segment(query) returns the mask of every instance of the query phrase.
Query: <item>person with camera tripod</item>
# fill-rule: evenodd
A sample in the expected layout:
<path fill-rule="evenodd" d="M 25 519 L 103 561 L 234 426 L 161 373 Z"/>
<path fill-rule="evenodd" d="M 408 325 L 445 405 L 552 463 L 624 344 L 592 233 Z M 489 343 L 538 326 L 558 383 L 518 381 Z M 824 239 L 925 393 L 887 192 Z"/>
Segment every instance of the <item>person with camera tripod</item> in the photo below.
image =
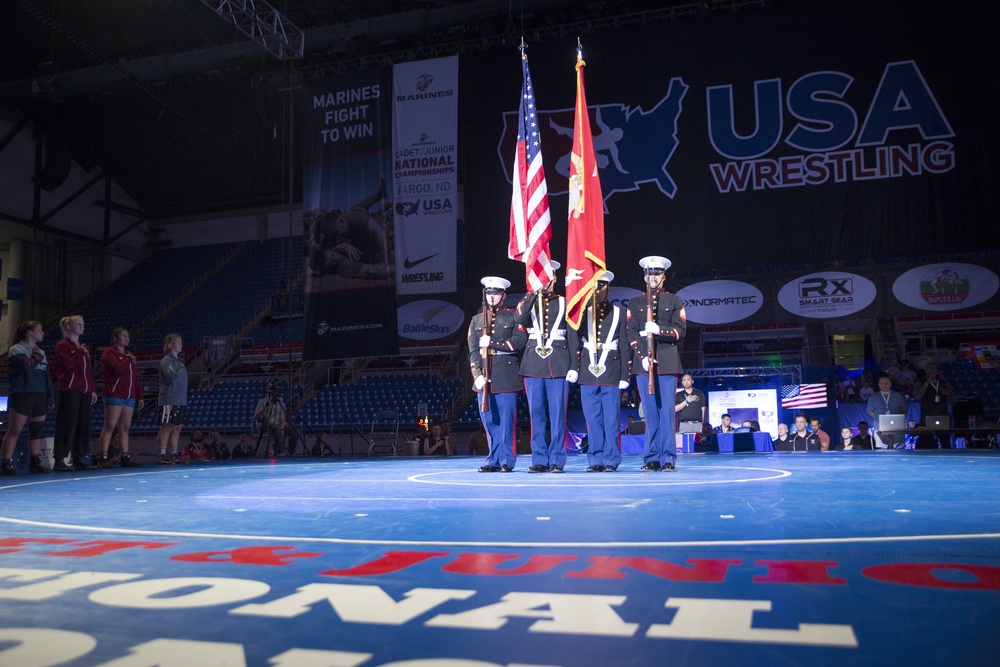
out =
<path fill-rule="evenodd" d="M 261 436 L 255 453 L 259 453 L 261 441 L 267 443 L 267 456 L 284 455 L 285 451 L 284 444 L 284 435 L 286 419 L 286 410 L 283 402 L 277 395 L 278 386 L 274 380 L 267 383 L 267 395 L 259 400 L 253 415 L 253 420 L 261 422 Z"/>

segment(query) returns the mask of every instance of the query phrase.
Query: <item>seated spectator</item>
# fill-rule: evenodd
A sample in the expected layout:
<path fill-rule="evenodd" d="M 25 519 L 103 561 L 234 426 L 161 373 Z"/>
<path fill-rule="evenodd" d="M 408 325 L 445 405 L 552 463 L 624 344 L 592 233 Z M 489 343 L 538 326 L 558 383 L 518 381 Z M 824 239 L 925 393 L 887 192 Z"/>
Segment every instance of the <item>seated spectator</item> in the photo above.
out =
<path fill-rule="evenodd" d="M 790 451 L 818 451 L 822 449 L 821 443 L 817 434 L 809 431 L 807 419 L 804 415 L 798 415 L 795 419 L 795 431 L 789 441 Z M 776 451 L 779 448 L 775 447 Z"/>
<path fill-rule="evenodd" d="M 448 436 L 443 435 L 441 424 L 434 424 L 431 428 L 430 433 L 423 439 L 423 454 L 426 456 L 453 456 L 454 452 Z"/>
<path fill-rule="evenodd" d="M 821 420 L 817 417 L 813 417 L 809 419 L 810 427 L 813 433 L 818 436 L 822 451 L 829 450 L 831 442 L 830 435 L 821 429 Z"/>
<path fill-rule="evenodd" d="M 469 440 L 469 454 L 473 456 L 484 455 L 488 455 L 489 451 L 489 447 L 484 429 L 481 425 L 477 432 L 473 433 Z"/>
<path fill-rule="evenodd" d="M 635 415 L 630 415 L 627 417 L 626 428 L 622 431 L 622 435 L 629 435 L 633 434 L 633 426 L 636 421 Z"/>
<path fill-rule="evenodd" d="M 874 441 L 869 431 L 869 424 L 865 421 L 859 421 L 858 426 L 859 433 L 852 438 L 852 450 L 875 450 Z"/>
<path fill-rule="evenodd" d="M 846 396 L 846 400 L 849 402 L 854 402 L 857 400 L 856 389 L 856 385 L 852 378 L 849 376 L 844 384 Z"/>
<path fill-rule="evenodd" d="M 233 447 L 231 459 L 251 457 L 253 454 L 253 450 L 249 443 L 247 433 L 240 433 L 238 437 L 238 443 Z"/>
<path fill-rule="evenodd" d="M 209 439 L 208 444 L 213 450 L 216 460 L 226 460 L 231 458 L 231 453 L 227 444 L 221 440 L 221 432 L 217 429 L 212 429 L 209 433 Z"/>
<path fill-rule="evenodd" d="M 744 420 L 741 424 L 741 428 L 748 428 L 752 431 L 757 431 L 760 429 L 755 427 L 754 422 L 750 420 Z"/>
<path fill-rule="evenodd" d="M 868 379 L 864 378 L 862 381 L 862 385 L 859 391 L 859 400 L 862 402 L 867 403 L 868 399 L 873 395 L 874 391 Z"/>
<path fill-rule="evenodd" d="M 772 441 L 773 450 L 779 451 L 790 450 L 789 433 L 788 425 L 784 423 L 779 423 L 777 426 L 777 431 L 778 437 Z"/>
<path fill-rule="evenodd" d="M 311 455 L 315 457 L 330 456 L 334 454 L 328 443 L 329 439 L 329 436 L 327 432 L 321 432 L 317 438 L 311 450 Z"/>
<path fill-rule="evenodd" d="M 211 446 L 205 443 L 202 431 L 196 428 L 191 434 L 191 439 L 188 445 L 185 446 L 181 458 L 182 462 L 199 461 L 215 461 L 215 454 Z"/>
<path fill-rule="evenodd" d="M 731 423 L 731 416 L 727 413 L 721 416 L 721 422 L 720 426 L 715 427 L 714 430 L 715 433 L 733 433 L 734 429 Z"/>
<path fill-rule="evenodd" d="M 899 388 L 900 392 L 907 396 L 912 394 L 915 382 L 918 375 L 910 366 L 908 360 L 900 360 L 900 369 L 896 376 L 895 381 Z"/>
<path fill-rule="evenodd" d="M 841 431 L 841 441 L 836 445 L 835 449 L 841 451 L 853 451 L 853 430 L 849 427 L 843 427 Z"/>

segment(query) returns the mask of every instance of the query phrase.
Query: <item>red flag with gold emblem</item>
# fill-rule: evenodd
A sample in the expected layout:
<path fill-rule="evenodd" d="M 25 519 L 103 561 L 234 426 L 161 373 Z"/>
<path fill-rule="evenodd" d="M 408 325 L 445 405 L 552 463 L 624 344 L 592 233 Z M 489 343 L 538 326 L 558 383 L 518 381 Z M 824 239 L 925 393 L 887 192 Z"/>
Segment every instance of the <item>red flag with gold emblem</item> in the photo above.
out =
<path fill-rule="evenodd" d="M 584 88 L 584 63 L 581 49 L 578 44 L 576 68 L 577 86 L 569 185 L 568 241 L 566 275 L 567 323 L 578 331 L 586 307 L 595 290 L 597 279 L 606 269 L 604 230 L 604 205 Z"/>

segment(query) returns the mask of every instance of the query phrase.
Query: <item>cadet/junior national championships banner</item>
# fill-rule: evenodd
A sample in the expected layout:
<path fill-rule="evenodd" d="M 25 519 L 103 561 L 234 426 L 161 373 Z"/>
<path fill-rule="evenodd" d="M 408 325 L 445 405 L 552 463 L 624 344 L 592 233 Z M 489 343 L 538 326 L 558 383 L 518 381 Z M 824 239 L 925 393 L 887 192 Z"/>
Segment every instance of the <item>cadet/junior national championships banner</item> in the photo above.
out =
<path fill-rule="evenodd" d="M 396 257 L 398 261 L 397 290 L 400 295 L 454 292 L 456 288 L 457 123 L 458 111 L 458 56 L 443 58 L 395 65 L 393 71 L 393 145 L 395 236 Z"/>

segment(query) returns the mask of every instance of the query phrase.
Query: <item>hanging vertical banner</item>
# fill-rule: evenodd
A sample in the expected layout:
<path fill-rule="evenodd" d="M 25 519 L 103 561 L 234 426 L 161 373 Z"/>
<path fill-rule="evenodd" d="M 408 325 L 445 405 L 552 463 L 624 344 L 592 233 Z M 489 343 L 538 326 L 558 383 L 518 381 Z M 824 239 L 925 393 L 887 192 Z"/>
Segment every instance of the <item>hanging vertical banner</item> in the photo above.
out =
<path fill-rule="evenodd" d="M 456 206 L 457 174 L 458 57 L 452 57 L 398 64 L 393 68 L 393 193 L 395 221 L 395 250 L 398 294 L 452 293 L 456 290 L 457 256 Z"/>
<path fill-rule="evenodd" d="M 310 82 L 305 89 L 303 194 L 305 297 L 303 359 L 310 360 L 398 354 L 394 274 L 392 180 L 390 75 L 386 67 Z"/>

